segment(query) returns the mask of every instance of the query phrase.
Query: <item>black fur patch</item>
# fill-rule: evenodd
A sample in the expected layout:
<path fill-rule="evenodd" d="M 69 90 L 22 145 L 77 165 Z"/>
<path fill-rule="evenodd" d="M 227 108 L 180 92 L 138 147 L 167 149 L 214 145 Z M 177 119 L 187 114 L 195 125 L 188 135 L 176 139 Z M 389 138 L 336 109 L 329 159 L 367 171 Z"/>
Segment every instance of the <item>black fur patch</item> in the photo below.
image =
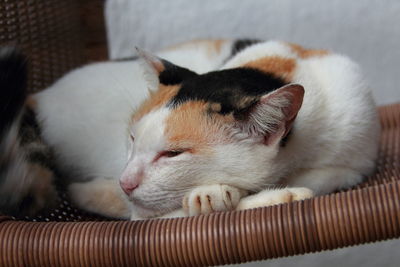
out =
<path fill-rule="evenodd" d="M 20 143 L 25 152 L 27 158 L 29 162 L 38 164 L 46 168 L 54 169 L 54 156 L 50 147 L 46 145 L 43 141 L 41 137 L 41 130 L 36 118 L 36 114 L 28 108 L 26 108 L 23 115 L 19 131 L 19 135 Z"/>
<path fill-rule="evenodd" d="M 168 85 L 176 85 L 182 83 L 183 80 L 188 79 L 197 75 L 196 73 L 190 70 L 173 64 L 166 60 L 162 60 L 162 62 L 165 68 L 164 71 L 161 72 L 159 76 L 159 81 L 161 84 Z"/>
<path fill-rule="evenodd" d="M 10 126 L 19 113 L 23 106 L 27 95 L 26 89 L 27 77 L 27 62 L 25 57 L 14 49 L 7 47 L 0 48 L 0 137 L 6 129 Z"/>
<path fill-rule="evenodd" d="M 281 147 L 285 147 L 287 144 L 292 134 L 293 130 L 293 128 L 290 130 L 289 131 L 285 137 L 281 139 L 280 144 Z"/>
<path fill-rule="evenodd" d="M 253 105 L 261 96 L 285 85 L 283 80 L 270 74 L 264 73 L 258 70 L 250 68 L 235 68 L 224 70 L 211 72 L 201 75 L 197 75 L 188 79 L 183 81 L 180 89 L 176 96 L 170 101 L 169 106 L 175 107 L 180 104 L 192 100 L 202 100 L 211 103 L 217 103 L 221 105 L 221 109 L 219 113 L 226 114 L 233 112 L 236 117 L 242 113 L 247 111 L 249 107 Z"/>
<path fill-rule="evenodd" d="M 246 48 L 255 44 L 262 42 L 261 40 L 253 39 L 238 39 L 237 41 L 236 39 L 232 46 L 231 54 L 230 58 L 234 56 Z"/>
<path fill-rule="evenodd" d="M 183 81 L 180 89 L 176 96 L 169 102 L 168 106 L 174 108 L 185 102 L 200 100 L 210 103 L 218 103 L 222 108 L 217 112 L 223 115 L 233 113 L 234 117 L 239 120 L 246 118 L 248 113 L 261 96 L 280 88 L 286 84 L 283 80 L 271 74 L 262 72 L 256 69 L 248 68 L 236 68 L 211 72 L 201 75 L 197 75 L 188 79 Z M 285 147 L 293 131 L 290 131 L 288 135 L 282 139 L 280 145 Z"/>
<path fill-rule="evenodd" d="M 39 141 L 40 139 L 41 131 L 37 121 L 35 113 L 30 109 L 26 107 L 23 114 L 19 131 L 20 143 L 23 146 L 30 143 Z"/>

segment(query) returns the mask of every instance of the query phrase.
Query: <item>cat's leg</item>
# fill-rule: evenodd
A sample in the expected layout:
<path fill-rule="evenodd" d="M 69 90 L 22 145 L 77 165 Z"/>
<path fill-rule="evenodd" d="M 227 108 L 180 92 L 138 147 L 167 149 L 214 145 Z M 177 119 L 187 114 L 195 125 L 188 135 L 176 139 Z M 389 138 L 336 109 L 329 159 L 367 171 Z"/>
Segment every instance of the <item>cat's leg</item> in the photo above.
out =
<path fill-rule="evenodd" d="M 235 209 L 239 202 L 242 197 L 247 195 L 247 191 L 239 189 L 235 187 L 227 185 L 216 184 L 212 185 L 205 185 L 197 187 L 186 195 L 183 200 L 183 209 L 186 215 L 192 216 L 202 214 L 207 214 L 216 211 L 226 211 Z"/>
<path fill-rule="evenodd" d="M 183 209 L 177 210 L 159 217 L 162 218 L 170 218 L 192 216 L 202 214 L 208 214 L 215 211 L 227 211 L 235 209 L 239 210 L 262 207 L 294 201 L 313 197 L 313 192 L 307 188 L 288 188 L 276 190 L 265 190 L 253 195 L 245 197 L 247 192 L 231 186 L 218 184 L 216 185 L 209 185 L 197 187 L 184 197 L 183 204 Z M 133 220 L 138 218 L 134 216 Z"/>
<path fill-rule="evenodd" d="M 301 187 L 296 187 L 292 188 L 264 190 L 253 195 L 248 196 L 241 199 L 236 209 L 237 210 L 241 210 L 269 206 L 278 204 L 287 203 L 294 201 L 301 200 L 313 197 L 313 191 L 307 188 Z"/>
<path fill-rule="evenodd" d="M 338 168 L 328 167 L 330 168 L 310 169 L 304 169 L 297 173 L 286 179 L 287 188 L 276 190 L 265 190 L 253 195 L 244 198 L 238 203 L 237 210 L 267 206 L 295 201 L 313 197 L 315 195 L 319 195 L 329 193 L 339 189 L 348 188 L 362 181 L 363 177 L 360 173 L 350 169 L 337 167 Z"/>
<path fill-rule="evenodd" d="M 338 167 L 325 167 L 327 168 L 309 169 L 303 169 L 285 180 L 288 187 L 305 187 L 309 188 L 317 195 L 325 194 L 330 193 L 336 190 L 342 189 L 349 188 L 363 181 L 363 175 L 359 172 L 352 170 L 348 168 Z"/>
<path fill-rule="evenodd" d="M 131 205 L 124 195 L 119 185 L 117 180 L 111 179 L 97 178 L 87 182 L 69 184 L 68 191 L 70 196 L 74 204 L 83 209 L 91 212 L 114 218 L 130 218 L 131 214 Z"/>

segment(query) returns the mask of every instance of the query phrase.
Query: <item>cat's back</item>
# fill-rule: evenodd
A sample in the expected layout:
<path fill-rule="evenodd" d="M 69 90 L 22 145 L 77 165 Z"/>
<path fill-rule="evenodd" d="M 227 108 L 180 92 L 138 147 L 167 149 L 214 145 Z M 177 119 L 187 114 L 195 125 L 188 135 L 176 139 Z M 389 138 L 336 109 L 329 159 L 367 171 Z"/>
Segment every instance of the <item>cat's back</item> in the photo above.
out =
<path fill-rule="evenodd" d="M 298 45 L 277 41 L 268 41 L 249 47 L 226 63 L 225 68 L 229 68 L 241 66 L 253 67 L 280 77 L 287 83 L 298 83 L 304 87 L 305 93 L 302 106 L 297 116 L 289 145 L 280 154 L 280 158 L 283 163 L 288 157 L 303 167 L 313 167 L 333 164 L 352 165 L 352 167 L 365 173 L 374 165 L 371 161 L 375 160 L 377 152 L 379 135 L 379 125 L 375 105 L 369 88 L 359 66 L 348 57 L 325 50 L 306 49 Z"/>
<path fill-rule="evenodd" d="M 35 109 L 42 127 L 42 135 L 48 144 L 58 151 L 59 161 L 63 167 L 76 169 L 85 176 L 91 177 L 93 170 L 98 170 L 104 177 L 111 177 L 123 167 L 125 152 L 125 133 L 126 123 L 129 119 L 129 115 L 137 104 L 146 97 L 145 82 L 140 74 L 140 67 L 136 61 L 127 61 L 125 62 L 112 62 L 92 64 L 72 71 L 47 89 L 33 96 L 35 104 Z"/>

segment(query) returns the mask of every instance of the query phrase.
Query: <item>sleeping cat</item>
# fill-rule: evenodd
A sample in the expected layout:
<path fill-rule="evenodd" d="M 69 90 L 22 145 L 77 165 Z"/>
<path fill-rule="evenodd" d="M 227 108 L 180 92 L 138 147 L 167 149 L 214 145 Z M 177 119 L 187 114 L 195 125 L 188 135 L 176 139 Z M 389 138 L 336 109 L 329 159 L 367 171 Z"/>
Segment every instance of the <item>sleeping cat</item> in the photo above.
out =
<path fill-rule="evenodd" d="M 138 49 L 139 60 L 93 64 L 73 71 L 42 92 L 28 97 L 24 112 L 34 112 L 41 138 L 56 154 L 55 164 L 68 182 L 71 198 L 82 208 L 109 216 L 134 219 L 205 214 L 215 211 L 252 208 L 298 200 L 353 186 L 373 171 L 378 148 L 379 126 L 373 100 L 357 65 L 346 57 L 321 50 L 308 50 L 297 45 L 274 41 L 263 42 L 248 40 L 229 41 L 215 40 L 187 43 L 159 53 L 160 58 Z M 16 119 L 10 129 L 15 129 Z"/>

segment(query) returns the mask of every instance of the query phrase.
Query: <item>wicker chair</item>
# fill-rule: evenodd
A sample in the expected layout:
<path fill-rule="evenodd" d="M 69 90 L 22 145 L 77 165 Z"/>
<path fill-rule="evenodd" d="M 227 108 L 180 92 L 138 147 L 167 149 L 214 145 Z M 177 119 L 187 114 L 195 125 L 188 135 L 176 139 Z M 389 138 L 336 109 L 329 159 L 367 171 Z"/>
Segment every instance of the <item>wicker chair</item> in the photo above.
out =
<path fill-rule="evenodd" d="M 176 219 L 153 220 L 132 222 L 124 221 L 113 221 L 80 211 L 70 205 L 61 191 L 58 208 L 33 218 L 16 218 L 0 214 L 0 266 L 113 266 L 136 265 L 143 266 L 212 265 L 242 262 L 287 256 L 337 248 L 399 237 L 400 233 L 400 104 L 378 108 L 383 131 L 376 173 L 364 183 L 349 191 L 336 193 L 299 202 L 237 212 L 214 213 L 210 215 Z M 91 0 L 80 1 L 76 0 L 0 0 L 0 44 L 13 44 L 19 46 L 30 58 L 30 72 L 29 87 L 32 92 L 44 88 L 68 70 L 86 62 L 106 58 L 105 40 L 101 1 Z"/>

